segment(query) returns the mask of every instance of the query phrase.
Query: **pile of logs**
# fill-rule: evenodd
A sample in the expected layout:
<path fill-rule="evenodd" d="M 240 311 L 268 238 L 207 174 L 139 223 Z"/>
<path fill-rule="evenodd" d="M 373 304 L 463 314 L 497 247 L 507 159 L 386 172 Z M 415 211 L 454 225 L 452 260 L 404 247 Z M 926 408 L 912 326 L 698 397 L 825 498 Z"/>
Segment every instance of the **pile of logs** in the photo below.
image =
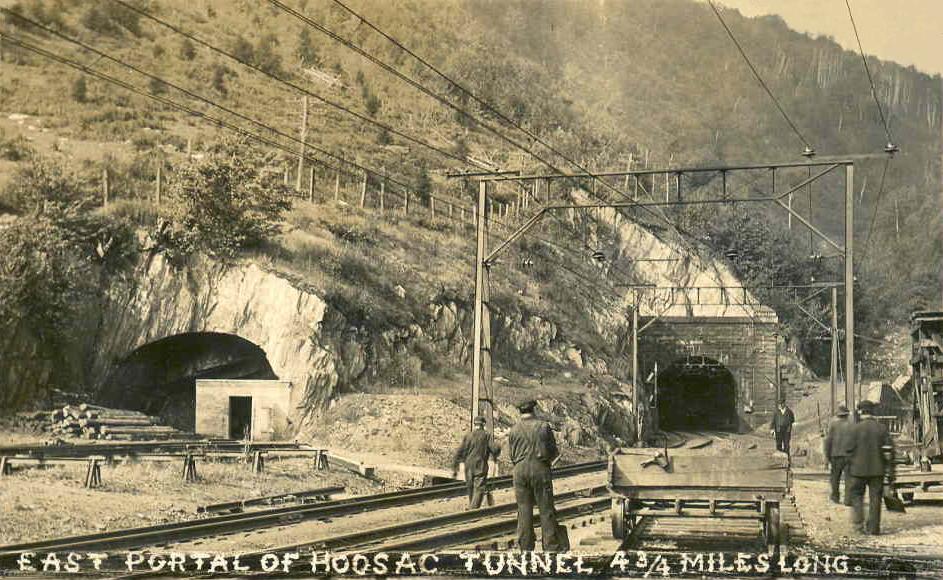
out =
<path fill-rule="evenodd" d="M 76 406 L 67 405 L 50 413 L 51 424 L 49 431 L 60 436 L 125 441 L 186 438 L 189 434 L 180 431 L 170 426 L 160 425 L 159 418 L 135 411 L 108 408 L 84 403 Z"/>

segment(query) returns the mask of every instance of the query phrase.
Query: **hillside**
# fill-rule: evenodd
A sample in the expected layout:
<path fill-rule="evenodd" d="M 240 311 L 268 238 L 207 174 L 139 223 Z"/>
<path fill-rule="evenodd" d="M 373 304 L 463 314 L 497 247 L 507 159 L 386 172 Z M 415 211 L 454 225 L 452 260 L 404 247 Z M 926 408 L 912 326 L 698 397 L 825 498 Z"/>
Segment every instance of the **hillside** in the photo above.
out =
<path fill-rule="evenodd" d="M 535 11 L 532 2 L 412 0 L 394 3 L 350 2 L 355 10 L 572 159 L 594 169 L 618 169 L 631 161 L 651 167 L 798 159 L 802 146 L 760 89 L 707 6 L 686 0 L 545 3 Z M 449 157 L 470 158 L 538 173 L 548 169 L 476 123 L 422 94 L 330 39 L 269 5 L 255 2 L 156 0 L 134 4 L 274 75 L 432 146 L 419 145 L 312 98 L 308 121 L 308 143 L 410 185 L 420 200 L 429 193 L 470 204 L 472 193 L 445 171 L 474 168 Z M 0 74 L 2 181 L 9 181 L 31 147 L 70 166 L 87 192 L 99 195 L 101 169 L 108 167 L 112 206 L 103 215 L 126 217 L 149 230 L 165 210 L 151 206 L 158 163 L 165 184 L 173 184 L 189 158 L 211 154 L 227 132 L 198 118 L 90 78 L 5 43 Z M 937 301 L 941 258 L 941 81 L 917 71 L 872 59 L 870 63 L 900 151 L 888 165 L 881 192 L 884 160 L 859 163 L 856 235 L 865 257 L 859 268 L 859 328 L 877 337 L 900 328 L 908 311 Z M 325 295 L 352 321 L 374 331 L 406 326 L 433 299 L 444 296 L 470 301 L 470 243 L 467 230 L 447 230 L 420 218 L 371 225 L 370 218 L 336 204 L 293 209 L 282 234 L 247 257 L 275 262 Z M 35 1 L 3 4 L 115 57 L 290 135 L 298 135 L 302 96 L 264 75 L 171 32 L 110 1 L 94 3 Z M 776 18 L 745 19 L 730 10 L 724 16 L 797 125 L 822 156 L 880 151 L 886 142 L 859 57 L 829 40 L 797 34 Z M 567 339 L 615 364 L 619 321 L 596 322 L 624 300 L 614 288 L 587 288 L 584 278 L 594 274 L 585 251 L 586 240 L 612 237 L 613 228 L 586 218 L 576 228 L 550 225 L 542 235 L 568 247 L 567 252 L 529 240 L 508 262 L 530 255 L 546 258 L 534 271 L 502 266 L 495 297 L 505 312 L 544 316 L 568 331 Z M 703 244 L 747 284 L 806 282 L 811 268 L 819 276 L 834 274 L 833 266 L 810 265 L 806 234 L 784 230 L 782 216 L 763 215 L 738 223 L 735 209 L 708 215 L 682 211 L 672 215 L 685 239 Z M 292 7 L 443 94 L 521 143 L 529 142 L 333 3 L 311 0 L 290 2 Z M 260 128 L 4 15 L 4 36 L 26 39 L 155 93 L 258 132 Z M 835 236 L 841 233 L 840 181 L 829 182 L 815 190 L 813 218 Z M 349 174 L 317 166 L 315 188 L 318 202 L 330 201 L 337 177 L 347 203 L 356 204 L 360 170 L 348 167 Z M 777 309 L 803 339 L 812 332 L 782 297 L 760 296 Z M 266 163 L 294 184 L 296 160 L 276 150 Z M 746 247 L 756 233 L 771 234 L 755 257 L 727 260 L 725 253 Z M 575 169 L 557 156 L 535 145 L 540 155 L 566 171 Z M 763 184 L 745 179 L 731 186 L 755 193 Z M 575 301 L 592 305 L 585 314 L 566 308 Z M 295 150 L 293 142 L 270 132 L 265 136 Z M 497 197 L 514 200 L 517 192 L 505 187 Z M 371 174 L 369 187 L 374 196 L 381 179 Z M 386 184 L 390 195 L 404 191 L 392 181 Z M 311 154 L 335 166 L 337 159 L 315 152 Z M 2 206 L 16 208 L 15 200 L 0 196 Z M 638 280 L 622 274 L 621 284 Z"/>

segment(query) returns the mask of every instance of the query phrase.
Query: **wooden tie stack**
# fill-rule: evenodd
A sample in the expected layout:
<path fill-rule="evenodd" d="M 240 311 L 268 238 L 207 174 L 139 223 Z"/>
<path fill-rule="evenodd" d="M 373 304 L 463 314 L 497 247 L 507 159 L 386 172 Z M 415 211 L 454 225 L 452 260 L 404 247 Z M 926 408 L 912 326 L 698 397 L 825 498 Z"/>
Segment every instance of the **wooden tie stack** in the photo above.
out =
<path fill-rule="evenodd" d="M 68 405 L 51 413 L 50 418 L 52 422 L 50 430 L 54 435 L 121 441 L 172 439 L 186 438 L 189 434 L 180 431 L 172 427 L 159 424 L 159 418 L 136 411 L 108 408 L 84 403 L 76 406 Z"/>

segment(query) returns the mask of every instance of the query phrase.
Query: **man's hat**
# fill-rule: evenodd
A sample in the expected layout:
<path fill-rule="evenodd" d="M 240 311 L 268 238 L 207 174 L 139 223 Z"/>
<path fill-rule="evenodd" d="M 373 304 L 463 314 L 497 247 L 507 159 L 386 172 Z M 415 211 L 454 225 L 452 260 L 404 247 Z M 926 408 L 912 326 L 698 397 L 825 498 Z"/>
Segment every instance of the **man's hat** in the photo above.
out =
<path fill-rule="evenodd" d="M 519 412 L 524 413 L 528 413 L 533 412 L 537 405 L 537 401 L 532 399 L 528 399 L 521 402 L 517 405 Z"/>
<path fill-rule="evenodd" d="M 867 413 L 869 414 L 873 413 L 875 406 L 874 402 L 867 400 L 863 400 L 858 403 L 857 407 L 859 412 Z"/>
<path fill-rule="evenodd" d="M 844 405 L 839 405 L 837 408 L 836 415 L 840 417 L 848 416 L 849 412 L 848 408 Z"/>
<path fill-rule="evenodd" d="M 485 425 L 486 423 L 486 419 L 482 416 L 476 416 L 472 422 L 476 425 Z"/>

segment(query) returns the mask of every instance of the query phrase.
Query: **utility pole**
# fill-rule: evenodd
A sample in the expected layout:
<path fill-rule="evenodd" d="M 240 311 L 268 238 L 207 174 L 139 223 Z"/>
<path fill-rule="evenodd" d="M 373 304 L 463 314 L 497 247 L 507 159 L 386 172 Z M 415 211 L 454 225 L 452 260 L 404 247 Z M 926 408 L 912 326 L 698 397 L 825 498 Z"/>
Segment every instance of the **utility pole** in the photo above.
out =
<path fill-rule="evenodd" d="M 338 169 L 335 173 L 335 178 L 334 199 L 335 201 L 339 200 L 340 182 L 340 172 Z"/>
<path fill-rule="evenodd" d="M 487 183 L 483 180 L 479 184 L 479 194 L 476 214 L 477 230 L 476 277 L 474 315 L 474 338 L 471 422 L 479 415 L 485 416 L 489 432 L 493 433 L 493 407 L 491 394 L 490 310 L 489 267 L 485 260 L 487 252 L 487 222 L 486 218 L 487 198 Z M 481 408 L 482 403 L 487 403 L 487 411 Z"/>
<path fill-rule="evenodd" d="M 830 416 L 834 416 L 837 396 L 838 358 L 839 349 L 838 334 L 837 291 L 837 286 L 831 287 L 831 353 L 830 376 Z"/>
<path fill-rule="evenodd" d="M 845 304 L 845 393 L 846 403 L 853 419 L 857 421 L 857 414 L 855 410 L 855 394 L 854 390 L 855 378 L 854 335 L 854 272 L 853 268 L 854 222 L 854 165 L 850 162 L 845 165 L 845 186 L 846 192 L 845 201 L 844 270 Z"/>
<path fill-rule="evenodd" d="M 306 142 L 308 118 L 308 96 L 303 96 L 303 109 L 300 133 L 300 151 L 298 161 L 298 169 L 296 177 L 296 183 L 295 187 L 297 191 L 301 191 L 302 187 L 302 180 L 304 165 L 304 160 L 306 152 Z"/>
<path fill-rule="evenodd" d="M 363 209 L 365 206 L 367 187 L 368 175 L 366 171 L 364 171 L 362 181 L 361 187 L 361 191 L 359 205 Z"/>
<path fill-rule="evenodd" d="M 639 390 L 639 380 L 638 375 L 639 371 L 638 342 L 639 320 L 638 310 L 640 301 L 636 292 L 632 315 L 632 396 L 633 404 L 637 416 L 636 421 L 637 426 L 641 426 L 642 403 Z M 641 429 L 637 427 L 637 441 L 641 441 L 642 436 Z"/>

